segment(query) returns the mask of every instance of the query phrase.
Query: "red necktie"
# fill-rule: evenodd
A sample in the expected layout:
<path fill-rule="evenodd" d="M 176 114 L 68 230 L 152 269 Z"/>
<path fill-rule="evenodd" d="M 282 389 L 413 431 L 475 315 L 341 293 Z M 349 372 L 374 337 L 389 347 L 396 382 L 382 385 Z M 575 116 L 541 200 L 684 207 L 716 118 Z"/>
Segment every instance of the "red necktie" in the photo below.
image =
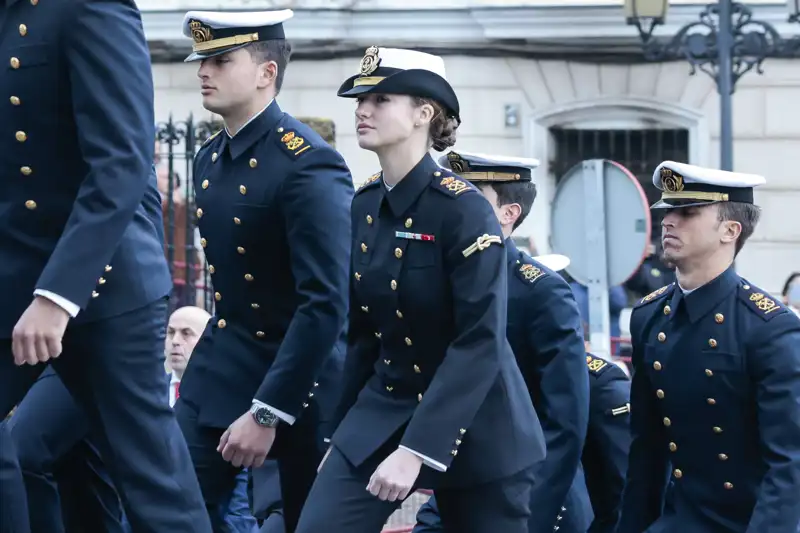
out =
<path fill-rule="evenodd" d="M 180 396 L 179 390 L 180 382 L 175 382 L 175 399 L 177 400 Z"/>

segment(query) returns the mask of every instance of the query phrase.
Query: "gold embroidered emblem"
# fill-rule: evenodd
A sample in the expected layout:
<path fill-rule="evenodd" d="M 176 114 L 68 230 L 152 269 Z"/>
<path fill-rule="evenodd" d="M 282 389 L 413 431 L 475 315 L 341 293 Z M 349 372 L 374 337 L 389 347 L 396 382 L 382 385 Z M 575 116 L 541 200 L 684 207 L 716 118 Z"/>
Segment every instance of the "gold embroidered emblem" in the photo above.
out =
<path fill-rule="evenodd" d="M 442 178 L 440 185 L 445 186 L 449 190 L 457 195 L 469 189 L 468 185 L 463 181 L 450 176 Z"/>
<path fill-rule="evenodd" d="M 360 63 L 360 76 L 367 76 L 373 73 L 378 68 L 380 61 L 379 55 L 379 50 L 377 46 L 370 46 L 365 52 L 365 54 Z"/>
<path fill-rule="evenodd" d="M 608 363 L 601 359 L 591 357 L 587 355 L 586 358 L 587 365 L 589 370 L 593 372 L 596 372 L 605 367 Z"/>
<path fill-rule="evenodd" d="M 294 137 L 295 139 L 295 133 L 293 132 L 288 132 L 281 138 L 281 142 L 287 143 L 293 139 Z"/>
<path fill-rule="evenodd" d="M 662 294 L 668 289 L 670 285 L 667 285 L 658 289 L 647 295 L 641 299 L 640 303 L 645 303 L 650 301 Z"/>
<path fill-rule="evenodd" d="M 780 309 L 780 306 L 773 300 L 769 298 L 765 297 L 765 295 L 761 293 L 754 293 L 750 295 L 750 300 L 756 303 L 756 307 L 760 310 L 767 314 L 775 310 Z"/>
<path fill-rule="evenodd" d="M 522 274 L 525 279 L 532 283 L 533 282 L 544 274 L 542 270 L 535 266 L 530 264 L 525 264 L 521 266 L 519 270 Z"/>
<path fill-rule="evenodd" d="M 195 43 L 201 43 L 209 41 L 213 39 L 213 35 L 209 27 L 203 25 L 200 21 L 192 20 L 190 23 L 190 28 L 193 39 Z"/>
<path fill-rule="evenodd" d="M 684 191 L 684 186 L 683 177 L 680 175 L 667 168 L 661 168 L 661 178 L 663 190 L 674 193 Z"/>
<path fill-rule="evenodd" d="M 458 154 L 454 152 L 450 152 L 447 157 L 448 157 L 448 161 L 451 168 L 454 172 L 458 173 L 469 172 L 469 166 L 467 162 Z"/>
<path fill-rule="evenodd" d="M 293 138 L 286 142 L 285 141 L 286 147 L 290 150 L 295 150 L 299 148 L 304 144 L 304 139 L 301 137 L 293 137 Z"/>
<path fill-rule="evenodd" d="M 464 258 L 468 257 L 474 253 L 482 251 L 489 247 L 492 244 L 502 244 L 502 240 L 499 236 L 493 235 L 485 234 L 477 238 L 476 242 L 471 245 L 462 251 Z"/>

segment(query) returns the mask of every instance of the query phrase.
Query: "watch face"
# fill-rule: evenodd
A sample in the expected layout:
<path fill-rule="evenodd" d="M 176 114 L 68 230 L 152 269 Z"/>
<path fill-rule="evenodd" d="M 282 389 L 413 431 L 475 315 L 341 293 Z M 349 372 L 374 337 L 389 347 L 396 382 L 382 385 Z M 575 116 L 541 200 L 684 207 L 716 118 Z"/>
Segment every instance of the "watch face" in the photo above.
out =
<path fill-rule="evenodd" d="M 256 410 L 254 414 L 255 419 L 258 424 L 262 426 L 269 427 L 273 427 L 277 425 L 278 419 L 276 415 L 268 409 L 264 407 L 261 407 Z"/>

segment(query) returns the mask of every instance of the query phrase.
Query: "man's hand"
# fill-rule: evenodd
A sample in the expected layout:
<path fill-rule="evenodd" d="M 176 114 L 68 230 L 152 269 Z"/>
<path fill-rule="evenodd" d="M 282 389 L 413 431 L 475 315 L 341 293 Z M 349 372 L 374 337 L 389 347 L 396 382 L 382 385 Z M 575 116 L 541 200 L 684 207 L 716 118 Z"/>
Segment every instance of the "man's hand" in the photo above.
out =
<path fill-rule="evenodd" d="M 46 362 L 52 358 L 56 358 L 62 353 L 62 341 L 70 316 L 67 311 L 45 297 L 36 296 L 21 317 L 15 326 L 12 335 L 12 349 L 16 365 L 28 364 L 33 365 Z"/>
<path fill-rule="evenodd" d="M 384 501 L 395 501 L 405 499 L 416 481 L 423 463 L 422 459 L 416 455 L 404 449 L 399 449 L 394 452 L 381 463 L 371 477 L 367 489 L 373 495 Z"/>
<path fill-rule="evenodd" d="M 317 469 L 318 474 L 320 472 L 324 464 L 331 452 L 332 446 L 331 444 L 326 451 Z"/>
<path fill-rule="evenodd" d="M 257 468 L 262 466 L 274 442 L 276 434 L 276 428 L 263 427 L 257 424 L 253 418 L 252 414 L 248 411 L 231 424 L 221 437 L 217 451 L 221 453 L 224 460 L 230 462 L 234 467 Z"/>

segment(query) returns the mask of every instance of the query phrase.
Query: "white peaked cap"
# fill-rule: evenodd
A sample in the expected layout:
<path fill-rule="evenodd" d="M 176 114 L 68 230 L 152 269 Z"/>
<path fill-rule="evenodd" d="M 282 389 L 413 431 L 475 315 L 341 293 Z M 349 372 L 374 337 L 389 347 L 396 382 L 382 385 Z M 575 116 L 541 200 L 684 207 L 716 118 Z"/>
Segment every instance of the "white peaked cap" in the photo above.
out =
<path fill-rule="evenodd" d="M 273 26 L 287 21 L 293 17 L 293 12 L 290 8 L 285 10 L 244 12 L 218 11 L 190 11 L 186 13 L 182 24 L 183 34 L 188 37 L 192 37 L 191 29 L 189 24 L 190 20 L 197 20 L 214 29 L 245 28 Z"/>
<path fill-rule="evenodd" d="M 572 262 L 567 256 L 559 254 L 544 254 L 546 255 L 537 256 L 533 258 L 535 260 L 546 267 L 556 272 L 563 270 Z"/>
<path fill-rule="evenodd" d="M 491 155 L 473 152 L 469 152 L 458 150 L 454 150 L 457 154 L 474 166 L 489 166 L 516 167 L 534 169 L 540 167 L 540 160 L 533 158 L 524 158 L 496 155 Z M 444 155 L 439 158 L 440 165 L 444 166 L 448 166 L 448 156 Z"/>
<path fill-rule="evenodd" d="M 663 190 L 661 173 L 662 169 L 668 169 L 681 175 L 685 184 L 695 183 L 728 188 L 751 188 L 766 184 L 766 179 L 759 175 L 732 172 L 669 161 L 663 161 L 656 169 L 653 174 L 653 183 L 658 189 Z"/>
<path fill-rule="evenodd" d="M 428 71 L 438 75 L 447 80 L 444 60 L 439 56 L 414 50 L 393 48 L 383 48 L 379 47 L 378 52 L 379 66 L 383 68 L 391 68 L 405 70 L 419 69 Z"/>

